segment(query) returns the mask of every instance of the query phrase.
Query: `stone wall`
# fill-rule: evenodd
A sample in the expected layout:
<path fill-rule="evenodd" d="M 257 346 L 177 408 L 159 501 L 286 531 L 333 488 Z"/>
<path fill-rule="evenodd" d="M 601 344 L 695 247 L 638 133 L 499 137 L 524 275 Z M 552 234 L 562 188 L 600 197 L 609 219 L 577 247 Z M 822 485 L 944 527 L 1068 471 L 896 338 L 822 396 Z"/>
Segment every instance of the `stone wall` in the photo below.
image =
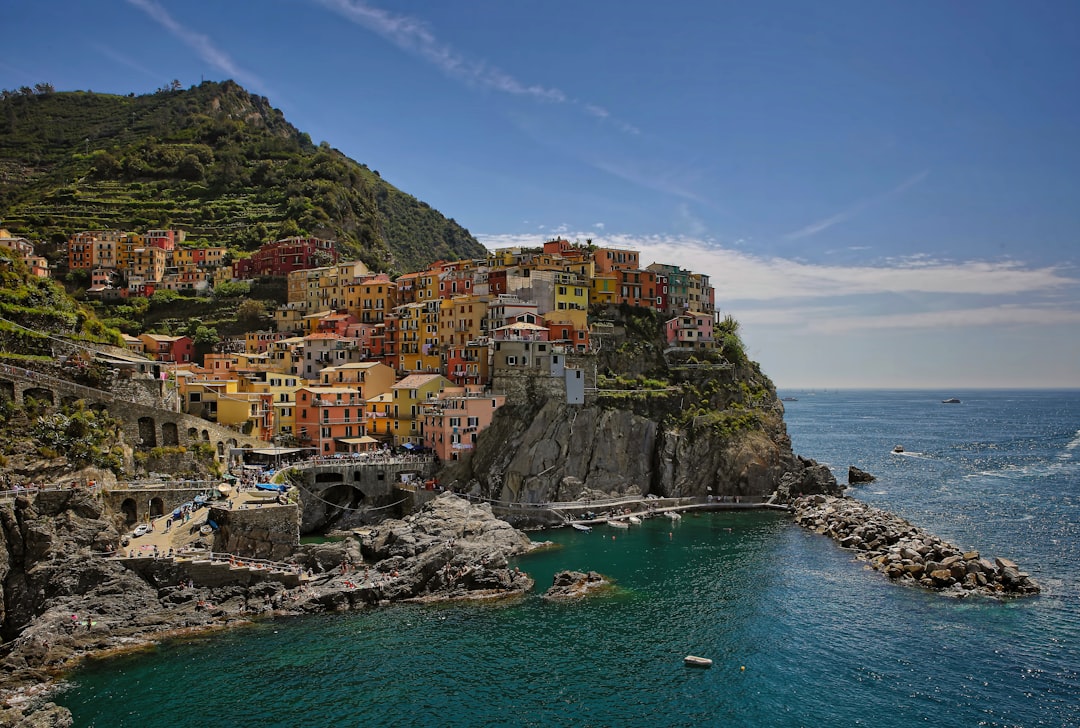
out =
<path fill-rule="evenodd" d="M 220 462 L 227 458 L 231 449 L 239 447 L 264 448 L 268 443 L 194 416 L 161 408 L 161 398 L 154 393 L 161 383 L 148 380 L 128 382 L 123 393 L 98 390 L 33 370 L 5 365 L 0 367 L 0 393 L 13 399 L 17 404 L 23 404 L 28 394 L 36 399 L 48 401 L 57 407 L 65 402 L 81 399 L 90 404 L 102 404 L 110 415 L 122 421 L 125 441 L 137 450 L 149 451 L 157 447 L 185 447 L 190 450 L 202 443 L 211 444 L 215 456 Z"/>
<path fill-rule="evenodd" d="M 208 519 L 218 524 L 219 529 L 215 534 L 213 549 L 243 557 L 279 561 L 290 558 L 299 545 L 300 511 L 296 505 L 280 505 L 269 503 L 260 507 L 233 509 L 211 507 Z"/>
<path fill-rule="evenodd" d="M 122 519 L 122 523 L 129 525 L 146 521 L 150 514 L 151 502 L 158 498 L 160 502 L 162 515 L 168 514 L 182 504 L 193 500 L 196 495 L 205 494 L 210 490 L 211 483 L 207 482 L 199 485 L 187 486 L 148 486 L 144 488 L 113 488 L 103 489 L 101 494 L 107 513 Z"/>
<path fill-rule="evenodd" d="M 123 558 L 118 561 L 157 588 L 177 586 L 190 580 L 197 587 L 205 587 L 214 588 L 238 585 L 247 586 L 266 581 L 276 581 L 290 588 L 298 586 L 300 582 L 299 575 L 292 572 L 244 567 L 236 567 L 224 562 L 198 558 L 190 559 L 156 558 Z"/>

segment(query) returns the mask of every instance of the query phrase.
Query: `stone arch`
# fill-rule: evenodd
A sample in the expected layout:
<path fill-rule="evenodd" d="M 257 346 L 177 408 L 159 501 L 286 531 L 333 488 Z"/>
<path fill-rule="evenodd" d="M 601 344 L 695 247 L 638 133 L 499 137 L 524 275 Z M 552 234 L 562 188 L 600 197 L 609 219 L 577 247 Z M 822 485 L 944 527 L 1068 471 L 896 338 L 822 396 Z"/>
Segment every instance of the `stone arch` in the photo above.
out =
<path fill-rule="evenodd" d="M 145 416 L 138 419 L 138 431 L 142 447 L 147 448 L 153 448 L 157 446 L 156 428 L 154 418 Z"/>
<path fill-rule="evenodd" d="M 359 508 L 364 501 L 364 495 L 363 490 L 342 483 L 325 489 L 319 496 L 325 501 L 327 505 L 336 505 L 337 508 L 345 508 L 352 509 Z"/>
<path fill-rule="evenodd" d="M 161 497 L 155 495 L 149 502 L 150 511 L 149 512 L 150 518 L 153 519 L 164 515 L 164 505 Z"/>
<path fill-rule="evenodd" d="M 73 395 L 62 395 L 60 399 L 60 403 L 62 407 L 74 407 L 76 403 L 80 401 L 80 397 Z"/>
<path fill-rule="evenodd" d="M 225 444 L 223 441 L 219 441 L 216 443 L 217 449 L 217 456 L 219 459 L 225 457 Z"/>
<path fill-rule="evenodd" d="M 121 511 L 124 516 L 126 524 L 134 524 L 137 520 L 137 505 L 135 500 L 129 497 L 123 500 L 121 504 Z"/>
<path fill-rule="evenodd" d="M 51 405 L 55 405 L 55 400 L 53 392 L 49 389 L 37 387 L 32 387 L 26 389 L 23 393 L 23 402 L 25 403 L 28 398 L 32 398 L 37 401 L 42 402 L 46 402 Z"/>
<path fill-rule="evenodd" d="M 317 484 L 326 483 L 342 483 L 344 479 L 341 473 L 334 471 L 315 472 L 314 482 Z"/>
<path fill-rule="evenodd" d="M 162 436 L 162 444 L 166 446 L 179 446 L 179 434 L 177 425 L 173 422 L 163 422 L 161 426 Z"/>
<path fill-rule="evenodd" d="M 201 433 L 201 439 L 206 442 L 210 442 L 210 434 L 208 430 L 207 429 L 203 429 Z"/>
<path fill-rule="evenodd" d="M 194 427 L 188 427 L 187 433 L 188 441 L 193 443 L 198 441 L 199 437 L 199 433 L 198 428 Z"/>
<path fill-rule="evenodd" d="M 6 380 L 0 380 L 0 400 L 15 401 L 16 397 L 15 392 L 15 386 L 13 382 Z"/>

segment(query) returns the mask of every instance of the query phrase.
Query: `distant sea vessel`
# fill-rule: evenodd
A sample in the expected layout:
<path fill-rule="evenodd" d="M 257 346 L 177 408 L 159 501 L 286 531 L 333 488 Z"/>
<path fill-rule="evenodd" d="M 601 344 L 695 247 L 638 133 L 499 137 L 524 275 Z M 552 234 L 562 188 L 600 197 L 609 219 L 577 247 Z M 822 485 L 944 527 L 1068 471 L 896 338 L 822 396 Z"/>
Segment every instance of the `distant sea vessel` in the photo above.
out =
<path fill-rule="evenodd" d="M 895 453 L 904 453 L 905 451 L 903 446 L 901 445 L 897 445 L 893 448 L 892 452 Z"/>
<path fill-rule="evenodd" d="M 799 400 L 795 397 L 789 396 L 787 397 L 783 397 L 782 396 L 781 401 L 797 401 Z"/>
<path fill-rule="evenodd" d="M 942 403 L 954 404 L 961 403 L 961 400 L 955 397 L 954 397 L 942 400 Z"/>

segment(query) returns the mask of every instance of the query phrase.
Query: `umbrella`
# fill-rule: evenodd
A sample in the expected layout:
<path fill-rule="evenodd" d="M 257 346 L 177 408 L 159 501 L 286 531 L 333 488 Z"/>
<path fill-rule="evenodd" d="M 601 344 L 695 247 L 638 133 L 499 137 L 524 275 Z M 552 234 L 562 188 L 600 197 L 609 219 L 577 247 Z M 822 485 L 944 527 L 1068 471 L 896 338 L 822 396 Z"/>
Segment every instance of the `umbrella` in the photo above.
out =
<path fill-rule="evenodd" d="M 403 448 L 407 450 L 412 450 L 417 446 L 410 442 L 407 442 L 402 445 Z"/>

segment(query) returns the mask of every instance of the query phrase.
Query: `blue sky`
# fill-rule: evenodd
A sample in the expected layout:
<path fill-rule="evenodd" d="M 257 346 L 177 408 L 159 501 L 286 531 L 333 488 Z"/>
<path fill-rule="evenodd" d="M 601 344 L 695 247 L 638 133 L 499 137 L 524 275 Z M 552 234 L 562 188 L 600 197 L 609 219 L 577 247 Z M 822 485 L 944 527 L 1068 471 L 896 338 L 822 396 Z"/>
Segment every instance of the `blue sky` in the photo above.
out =
<path fill-rule="evenodd" d="M 50 82 L 59 90 L 148 93 L 176 78 L 185 86 L 229 78 L 268 98 L 300 129 L 380 171 L 383 177 L 462 223 L 489 247 L 538 243 L 555 235 L 641 249 L 646 259 L 674 263 L 712 274 L 720 309 L 739 318 L 748 348 L 779 387 L 1080 387 L 1080 5 L 1072 3 L 671 2 L 362 2 L 358 0 L 100 0 L 96 2 L 3 0 L 4 37 L 19 40 L 0 62 L 0 88 Z"/>

